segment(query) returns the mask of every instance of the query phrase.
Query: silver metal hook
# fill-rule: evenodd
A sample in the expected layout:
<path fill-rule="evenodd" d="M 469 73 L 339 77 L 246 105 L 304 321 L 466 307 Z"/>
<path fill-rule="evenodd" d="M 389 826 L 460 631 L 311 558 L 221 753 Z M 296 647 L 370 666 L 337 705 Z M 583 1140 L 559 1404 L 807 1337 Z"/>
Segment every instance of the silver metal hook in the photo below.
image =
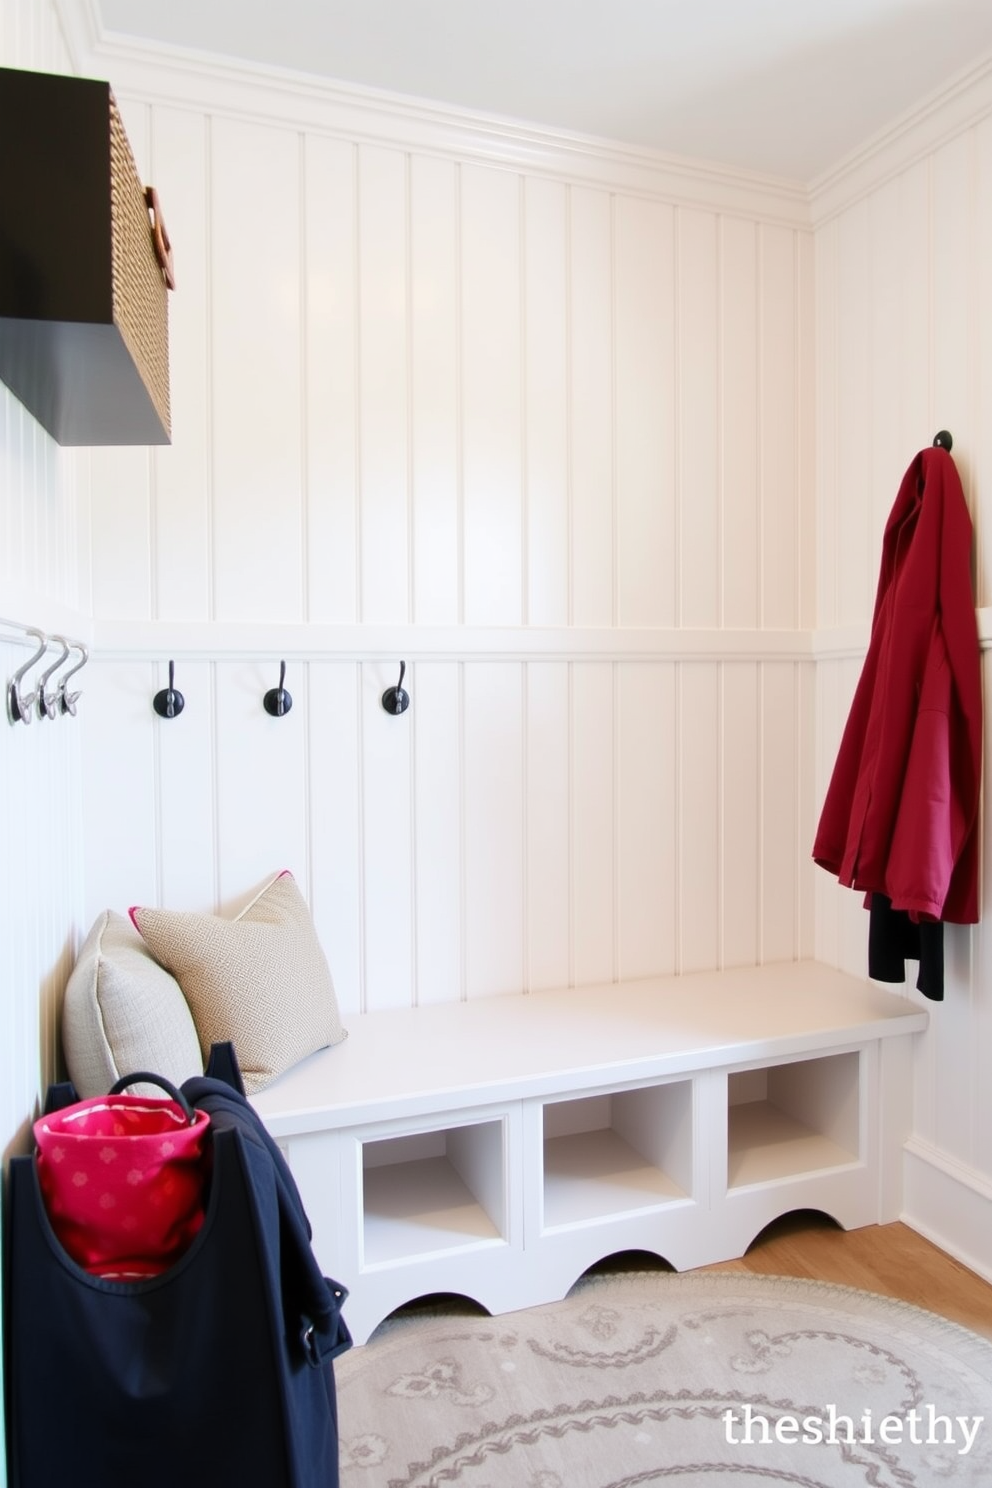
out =
<path fill-rule="evenodd" d="M 54 673 L 58 671 L 70 654 L 70 647 L 65 638 L 59 635 L 52 635 L 49 640 L 62 646 L 61 652 L 53 664 L 46 669 L 38 678 L 36 695 L 37 709 L 39 718 L 55 718 L 58 712 L 59 696 L 58 692 L 46 693 L 46 685 Z"/>
<path fill-rule="evenodd" d="M 70 678 L 85 666 L 89 658 L 88 648 L 80 641 L 70 641 L 70 649 L 78 649 L 80 653 L 80 659 L 64 673 L 60 680 L 58 692 L 60 709 L 63 714 L 76 715 L 76 704 L 81 695 L 80 690 L 71 694 L 67 692 L 67 684 Z"/>
<path fill-rule="evenodd" d="M 33 707 L 38 695 L 37 690 L 23 696 L 20 690 L 20 683 L 29 671 L 41 660 L 48 648 L 48 636 L 38 628 L 28 627 L 25 632 L 41 641 L 38 649 L 21 667 L 17 669 L 8 685 L 7 694 L 8 715 L 11 723 L 22 722 L 26 724 L 31 721 Z"/>

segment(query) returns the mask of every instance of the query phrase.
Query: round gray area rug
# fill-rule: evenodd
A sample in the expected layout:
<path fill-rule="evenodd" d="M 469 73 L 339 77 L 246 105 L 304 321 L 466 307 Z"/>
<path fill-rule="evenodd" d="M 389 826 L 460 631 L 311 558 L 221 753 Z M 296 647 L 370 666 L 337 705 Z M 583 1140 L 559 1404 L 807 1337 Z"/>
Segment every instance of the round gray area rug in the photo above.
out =
<path fill-rule="evenodd" d="M 634 1488 L 676 1480 L 686 1488 L 727 1488 L 728 1483 L 797 1485 L 807 1488 L 951 1488 L 992 1483 L 992 1342 L 905 1303 L 830 1284 L 729 1273 L 702 1275 L 636 1273 L 584 1279 L 563 1302 L 491 1318 L 450 1315 L 398 1319 L 336 1362 L 343 1488 Z"/>

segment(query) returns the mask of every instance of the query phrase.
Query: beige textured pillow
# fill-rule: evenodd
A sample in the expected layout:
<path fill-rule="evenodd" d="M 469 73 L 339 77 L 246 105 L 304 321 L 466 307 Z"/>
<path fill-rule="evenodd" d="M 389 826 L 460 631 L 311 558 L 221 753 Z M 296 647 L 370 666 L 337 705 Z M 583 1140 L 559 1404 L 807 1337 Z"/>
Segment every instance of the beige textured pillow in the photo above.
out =
<path fill-rule="evenodd" d="M 62 1041 L 68 1072 L 79 1095 L 84 1098 L 106 1093 L 119 1077 L 142 1069 L 163 1075 L 176 1084 L 204 1071 L 199 1042 L 190 1010 L 175 979 L 152 956 L 128 918 L 107 909 L 94 923 L 81 949 L 66 986 L 62 1016 Z M 137 1087 L 161 1095 L 154 1086 Z"/>
<path fill-rule="evenodd" d="M 213 1042 L 233 1041 L 247 1093 L 259 1091 L 281 1072 L 318 1049 L 341 1041 L 346 1035 L 340 1019 L 332 978 L 306 903 L 292 875 L 285 871 L 270 883 L 234 920 L 213 915 L 135 907 L 129 913 L 155 958 L 175 976 L 190 1007 L 205 1059 Z"/>

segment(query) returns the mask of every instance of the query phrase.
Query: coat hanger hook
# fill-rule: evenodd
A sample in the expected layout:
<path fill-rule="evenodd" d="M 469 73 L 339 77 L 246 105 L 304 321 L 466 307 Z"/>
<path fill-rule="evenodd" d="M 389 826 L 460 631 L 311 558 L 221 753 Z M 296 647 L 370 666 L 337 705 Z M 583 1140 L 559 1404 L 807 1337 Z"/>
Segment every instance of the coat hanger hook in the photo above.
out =
<path fill-rule="evenodd" d="M 286 663 L 283 659 L 280 663 L 280 676 L 278 688 L 269 689 L 265 694 L 263 700 L 263 705 L 265 709 L 271 716 L 280 717 L 289 712 L 292 707 L 292 696 L 285 688 Z"/>
<path fill-rule="evenodd" d="M 941 430 L 934 436 L 933 443 L 933 447 L 940 447 L 949 452 L 952 450 L 953 442 L 952 436 L 950 432 L 946 430 Z"/>
<path fill-rule="evenodd" d="M 38 690 L 23 695 L 20 690 L 20 684 L 25 676 L 43 657 L 48 647 L 48 635 L 37 628 L 29 627 L 25 632 L 40 641 L 40 645 L 34 653 L 21 667 L 17 669 L 8 685 L 7 694 L 8 715 L 11 723 L 22 722 L 26 724 L 31 721 L 33 707 L 38 697 Z"/>
<path fill-rule="evenodd" d="M 397 716 L 406 710 L 410 704 L 410 695 L 404 690 L 402 685 L 406 669 L 406 662 L 401 659 L 400 666 L 399 679 L 397 685 L 389 688 L 382 694 L 381 701 L 382 707 L 393 716 Z"/>
<path fill-rule="evenodd" d="M 88 648 L 83 643 L 77 640 L 68 642 L 71 650 L 79 649 L 80 659 L 64 673 L 60 679 L 58 688 L 59 706 L 62 713 L 76 716 L 76 705 L 81 695 L 80 691 L 69 693 L 66 688 L 70 678 L 78 672 L 89 660 Z"/>
<path fill-rule="evenodd" d="M 46 686 L 49 680 L 65 662 L 70 653 L 69 644 L 63 636 L 53 634 L 49 639 L 61 647 L 61 651 L 54 662 L 38 678 L 36 701 L 39 718 L 53 719 L 57 716 L 59 697 L 57 691 L 46 692 Z"/>
<path fill-rule="evenodd" d="M 163 718 L 172 719 L 181 713 L 185 705 L 185 700 L 181 692 L 177 691 L 174 686 L 174 661 L 170 659 L 169 664 L 169 687 L 158 692 L 153 699 L 153 707 L 156 713 Z"/>

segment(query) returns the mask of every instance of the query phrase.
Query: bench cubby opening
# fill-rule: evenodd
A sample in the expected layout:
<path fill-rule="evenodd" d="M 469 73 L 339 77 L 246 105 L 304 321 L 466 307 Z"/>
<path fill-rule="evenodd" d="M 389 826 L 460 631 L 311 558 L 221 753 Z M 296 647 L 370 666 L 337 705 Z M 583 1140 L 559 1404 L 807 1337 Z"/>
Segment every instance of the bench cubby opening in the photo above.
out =
<path fill-rule="evenodd" d="M 390 1265 L 443 1251 L 503 1241 L 506 1231 L 505 1137 L 502 1120 L 497 1119 L 361 1141 L 363 1262 L 366 1267 Z"/>
<path fill-rule="evenodd" d="M 543 1228 L 549 1230 L 687 1200 L 692 1190 L 692 1083 L 687 1080 L 546 1103 L 543 1108 Z"/>
<path fill-rule="evenodd" d="M 858 1050 L 731 1072 L 728 1077 L 727 1185 L 731 1190 L 793 1178 L 820 1171 L 840 1168 L 858 1162 L 861 1156 L 861 1062 Z"/>

